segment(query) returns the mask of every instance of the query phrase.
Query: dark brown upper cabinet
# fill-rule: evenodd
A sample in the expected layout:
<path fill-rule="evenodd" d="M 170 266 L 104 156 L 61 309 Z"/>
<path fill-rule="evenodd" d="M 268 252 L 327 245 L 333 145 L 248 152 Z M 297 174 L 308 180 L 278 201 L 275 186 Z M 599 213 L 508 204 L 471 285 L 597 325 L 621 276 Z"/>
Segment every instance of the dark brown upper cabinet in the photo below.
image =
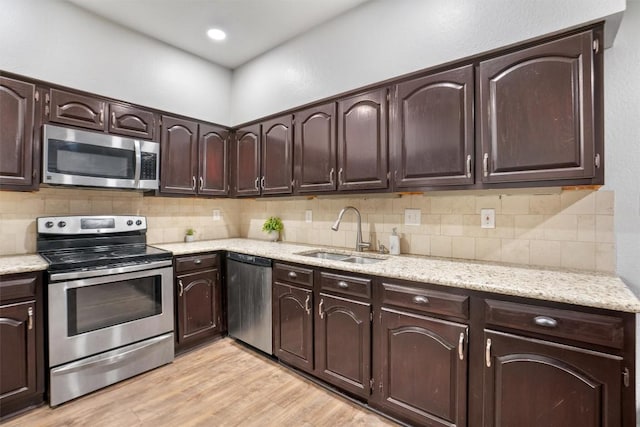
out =
<path fill-rule="evenodd" d="M 296 190 L 301 193 L 335 191 L 336 187 L 337 168 L 336 149 L 336 102 L 330 103 L 300 111 L 295 113 L 295 145 L 294 156 L 295 182 Z"/>
<path fill-rule="evenodd" d="M 105 115 L 107 114 L 107 102 L 104 100 L 75 93 L 56 89 L 51 89 L 46 96 L 45 114 L 50 122 L 76 126 L 94 130 L 105 131 L 106 129 Z"/>
<path fill-rule="evenodd" d="M 478 68 L 479 94 L 479 147 L 477 154 L 479 180 L 486 183 L 513 182 L 592 178 L 595 173 L 596 156 L 603 155 L 595 152 L 594 121 L 594 81 L 601 87 L 602 76 L 594 71 L 594 49 L 600 42 L 594 43 L 594 32 L 588 31 L 494 58 L 480 63 Z"/>
<path fill-rule="evenodd" d="M 0 129 L 0 187 L 14 189 L 26 190 L 37 189 L 38 183 L 36 178 L 38 174 L 39 156 L 35 153 L 34 134 L 35 128 L 34 124 L 36 97 L 37 93 L 35 85 L 28 83 L 0 76 L 0 110 L 2 115 Z"/>
<path fill-rule="evenodd" d="M 474 127 L 473 122 L 474 84 L 473 66 L 469 65 L 463 67 L 411 80 L 394 86 L 391 118 L 391 144 L 394 160 L 394 188 L 401 190 L 445 185 L 464 185 L 473 183 L 472 164 L 474 149 Z"/>
<path fill-rule="evenodd" d="M 597 352 L 509 334 L 485 330 L 485 359 L 483 379 L 484 405 L 483 426 L 563 426 L 606 427 L 623 425 L 621 417 L 621 398 L 622 358 Z"/>
<path fill-rule="evenodd" d="M 338 190 L 355 190 L 386 189 L 388 185 L 388 145 L 387 128 L 388 116 L 387 99 L 388 91 L 386 87 L 339 100 L 338 105 Z"/>
<path fill-rule="evenodd" d="M 261 164 L 262 176 L 260 180 L 260 188 L 263 195 L 272 194 L 290 194 L 293 189 L 292 177 L 293 173 L 293 142 L 292 119 L 292 115 L 286 115 L 262 123 L 262 131 Z"/>
<path fill-rule="evenodd" d="M 238 196 L 255 196 L 260 194 L 260 138 L 261 136 L 260 125 L 253 125 L 236 130 L 235 136 L 233 155 L 234 177 L 233 182 L 234 190 L 234 194 Z"/>
<path fill-rule="evenodd" d="M 198 167 L 198 123 L 168 116 L 162 116 L 162 123 L 161 146 L 160 193 L 196 194 Z"/>
<path fill-rule="evenodd" d="M 201 123 L 199 126 L 199 163 L 198 194 L 221 196 L 228 194 L 229 187 L 228 180 L 228 142 L 229 131 L 223 128 L 211 125 Z"/>
<path fill-rule="evenodd" d="M 165 116 L 163 116 L 162 125 L 161 148 L 161 193 L 166 193 L 219 196 L 228 194 L 228 130 L 218 126 Z"/>
<path fill-rule="evenodd" d="M 114 134 L 152 140 L 157 137 L 159 120 L 157 114 L 150 111 L 127 105 L 112 103 L 109 106 L 109 119 L 108 132 Z"/>

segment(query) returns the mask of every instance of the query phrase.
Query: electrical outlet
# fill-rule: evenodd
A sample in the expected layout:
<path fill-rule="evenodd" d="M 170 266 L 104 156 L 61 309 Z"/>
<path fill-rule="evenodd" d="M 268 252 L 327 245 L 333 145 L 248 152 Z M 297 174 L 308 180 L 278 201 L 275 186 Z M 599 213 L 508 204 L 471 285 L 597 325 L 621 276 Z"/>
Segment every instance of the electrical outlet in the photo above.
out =
<path fill-rule="evenodd" d="M 481 228 L 487 228 L 494 229 L 495 227 L 495 209 L 481 209 Z"/>
<path fill-rule="evenodd" d="M 405 215 L 404 224 L 406 225 L 419 226 L 421 223 L 421 210 L 419 209 L 405 209 Z"/>
<path fill-rule="evenodd" d="M 221 220 L 221 213 L 219 209 L 214 209 L 213 212 L 213 219 L 214 221 L 218 221 Z"/>
<path fill-rule="evenodd" d="M 313 217 L 312 210 L 306 210 L 305 213 L 305 221 L 306 223 L 310 223 L 313 221 Z"/>

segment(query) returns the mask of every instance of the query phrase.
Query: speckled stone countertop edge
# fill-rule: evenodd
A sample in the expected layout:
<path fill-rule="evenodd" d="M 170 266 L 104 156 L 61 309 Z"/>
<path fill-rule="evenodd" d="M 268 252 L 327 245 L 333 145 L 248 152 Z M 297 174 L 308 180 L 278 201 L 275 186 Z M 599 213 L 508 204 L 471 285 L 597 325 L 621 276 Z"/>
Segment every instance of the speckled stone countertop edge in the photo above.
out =
<path fill-rule="evenodd" d="M 276 261 L 288 262 L 394 279 L 430 283 L 443 286 L 577 305 L 582 306 L 634 313 L 640 313 L 640 301 L 621 279 L 613 275 L 592 272 L 574 271 L 492 263 L 467 260 L 456 260 L 408 255 L 395 256 L 385 255 L 386 259 L 377 263 L 364 265 L 308 257 L 300 254 L 318 249 L 347 254 L 353 251 L 319 246 L 236 238 L 182 243 L 183 242 L 151 245 L 169 251 L 176 255 L 185 255 L 224 250 L 271 258 Z M 0 256 L 0 275 L 47 270 L 49 264 L 37 254 Z M 365 257 L 381 257 L 374 253 L 361 253 Z"/>
<path fill-rule="evenodd" d="M 378 263 L 362 265 L 309 257 L 299 254 L 317 249 L 349 254 L 353 251 L 318 246 L 235 238 L 218 240 L 184 243 L 158 244 L 154 246 L 170 251 L 175 255 L 185 255 L 218 250 L 234 251 L 251 255 L 268 257 L 275 260 L 395 279 L 428 283 L 445 286 L 519 297 L 634 313 L 640 313 L 640 301 L 621 279 L 611 274 L 572 270 L 550 269 L 527 266 L 502 264 L 468 260 L 457 260 L 407 255 L 395 256 L 385 255 L 386 259 Z M 363 256 L 380 257 L 375 253 L 362 253 Z"/>

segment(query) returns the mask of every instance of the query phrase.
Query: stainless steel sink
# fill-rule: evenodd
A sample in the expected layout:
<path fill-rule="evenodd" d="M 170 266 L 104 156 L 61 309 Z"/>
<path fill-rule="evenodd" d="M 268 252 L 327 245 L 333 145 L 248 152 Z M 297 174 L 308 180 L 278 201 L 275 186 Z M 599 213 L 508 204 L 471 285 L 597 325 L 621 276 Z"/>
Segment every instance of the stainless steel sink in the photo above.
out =
<path fill-rule="evenodd" d="M 298 253 L 298 255 L 306 256 L 315 258 L 346 262 L 357 264 L 370 264 L 379 262 L 384 260 L 384 258 L 377 258 L 360 256 L 324 251 L 312 251 L 310 252 Z"/>
<path fill-rule="evenodd" d="M 383 259 L 365 257 L 355 256 L 354 257 L 350 257 L 345 259 L 341 259 L 340 261 L 358 264 L 371 264 L 379 262 L 383 260 Z"/>
<path fill-rule="evenodd" d="M 314 252 L 299 253 L 299 255 L 322 259 L 335 260 L 341 261 L 349 258 L 349 255 L 345 254 L 336 253 L 323 251 L 312 251 Z"/>

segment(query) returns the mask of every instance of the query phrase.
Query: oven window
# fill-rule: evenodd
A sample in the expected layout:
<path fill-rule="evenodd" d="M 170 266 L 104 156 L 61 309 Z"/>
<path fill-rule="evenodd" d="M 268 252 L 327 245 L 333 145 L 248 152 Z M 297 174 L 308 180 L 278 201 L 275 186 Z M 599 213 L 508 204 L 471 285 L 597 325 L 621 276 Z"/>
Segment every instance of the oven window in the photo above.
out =
<path fill-rule="evenodd" d="M 108 147 L 49 139 L 48 144 L 48 171 L 57 173 L 83 176 L 119 179 L 135 179 L 135 152 L 132 150 Z"/>
<path fill-rule="evenodd" d="M 68 337 L 160 314 L 162 310 L 161 291 L 161 276 L 147 277 L 71 289 L 67 290 L 68 323 Z"/>

